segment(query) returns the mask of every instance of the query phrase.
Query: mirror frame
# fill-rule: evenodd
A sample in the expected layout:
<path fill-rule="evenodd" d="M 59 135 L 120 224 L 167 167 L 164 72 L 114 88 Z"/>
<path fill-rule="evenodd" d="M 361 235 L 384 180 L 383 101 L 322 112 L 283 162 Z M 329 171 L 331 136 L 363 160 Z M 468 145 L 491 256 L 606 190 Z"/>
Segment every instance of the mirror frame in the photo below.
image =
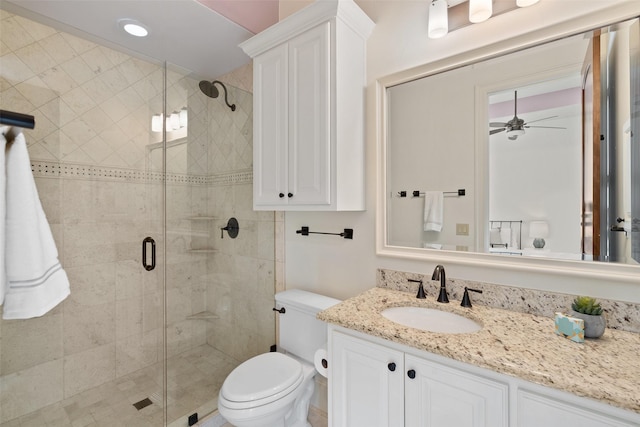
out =
<path fill-rule="evenodd" d="M 514 273 L 528 273 L 553 274 L 566 277 L 613 281 L 621 283 L 639 284 L 640 266 L 605 262 L 537 258 L 533 257 L 511 257 L 479 252 L 462 252 L 395 246 L 389 244 L 387 230 L 387 168 L 386 161 L 388 152 L 387 141 L 387 88 L 468 65 L 519 51 L 590 31 L 630 19 L 636 18 L 640 15 L 632 2 L 622 2 L 602 11 L 584 16 L 565 23 L 557 24 L 506 40 L 399 72 L 381 78 L 375 81 L 377 146 L 376 233 L 376 254 L 381 256 L 462 266 L 499 269 Z M 476 156 L 474 190 L 475 230 L 484 230 L 484 214 L 479 215 L 485 207 L 482 201 L 486 195 L 488 153 L 487 152 L 488 136 L 485 129 L 476 128 L 474 149 L 483 156 Z M 488 107 L 476 100 L 476 109 L 480 104 L 482 111 L 476 110 L 476 117 L 486 115 Z M 476 87 L 476 95 L 487 94 L 487 87 Z M 475 237 L 476 242 L 484 240 L 484 231 Z"/>

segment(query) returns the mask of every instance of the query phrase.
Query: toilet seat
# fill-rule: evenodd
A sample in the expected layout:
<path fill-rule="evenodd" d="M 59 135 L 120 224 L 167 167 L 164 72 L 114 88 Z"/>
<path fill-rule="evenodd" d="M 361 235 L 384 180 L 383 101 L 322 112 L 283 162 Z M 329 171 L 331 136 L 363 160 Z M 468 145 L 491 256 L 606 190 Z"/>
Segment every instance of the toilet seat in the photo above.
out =
<path fill-rule="evenodd" d="M 224 406 L 230 409 L 248 409 L 264 405 L 280 399 L 295 390 L 304 379 L 303 368 L 300 362 L 281 353 L 271 352 L 256 356 L 242 363 L 231 372 L 223 384 L 220 394 L 224 401 Z"/>

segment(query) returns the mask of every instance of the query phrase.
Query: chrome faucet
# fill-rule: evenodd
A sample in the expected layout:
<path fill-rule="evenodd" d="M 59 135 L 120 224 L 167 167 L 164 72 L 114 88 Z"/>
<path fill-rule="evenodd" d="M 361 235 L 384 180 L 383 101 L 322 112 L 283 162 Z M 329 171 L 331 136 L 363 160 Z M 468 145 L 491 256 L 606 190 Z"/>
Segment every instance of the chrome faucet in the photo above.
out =
<path fill-rule="evenodd" d="M 441 265 L 437 265 L 434 270 L 432 277 L 432 280 L 440 280 L 440 290 L 439 295 L 436 302 L 445 303 L 449 303 L 448 295 L 446 288 L 446 276 L 444 267 Z"/>

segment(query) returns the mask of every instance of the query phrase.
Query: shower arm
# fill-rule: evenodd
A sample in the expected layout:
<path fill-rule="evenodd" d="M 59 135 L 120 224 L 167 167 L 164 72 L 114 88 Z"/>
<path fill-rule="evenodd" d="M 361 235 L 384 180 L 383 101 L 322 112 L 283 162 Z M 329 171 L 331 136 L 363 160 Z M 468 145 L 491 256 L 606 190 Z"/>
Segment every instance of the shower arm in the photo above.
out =
<path fill-rule="evenodd" d="M 228 95 L 226 87 L 221 81 L 215 80 L 210 83 L 213 85 L 217 83 L 224 89 L 224 100 L 226 104 L 231 110 L 231 111 L 235 111 L 236 107 L 236 105 L 234 104 L 230 104 L 228 100 Z"/>

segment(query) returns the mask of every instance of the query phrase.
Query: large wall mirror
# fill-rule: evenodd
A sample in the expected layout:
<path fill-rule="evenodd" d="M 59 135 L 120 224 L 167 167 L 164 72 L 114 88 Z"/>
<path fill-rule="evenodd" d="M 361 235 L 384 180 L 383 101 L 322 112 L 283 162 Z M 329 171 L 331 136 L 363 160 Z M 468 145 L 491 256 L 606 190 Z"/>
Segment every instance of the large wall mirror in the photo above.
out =
<path fill-rule="evenodd" d="M 384 219 L 382 253 L 404 248 L 414 254 L 426 251 L 432 257 L 458 254 L 460 259 L 480 253 L 490 257 L 554 260 L 588 264 L 612 263 L 636 267 L 640 262 L 640 57 L 640 24 L 637 18 L 488 59 L 423 73 L 419 78 L 383 81 L 383 206 L 381 210 Z"/>

